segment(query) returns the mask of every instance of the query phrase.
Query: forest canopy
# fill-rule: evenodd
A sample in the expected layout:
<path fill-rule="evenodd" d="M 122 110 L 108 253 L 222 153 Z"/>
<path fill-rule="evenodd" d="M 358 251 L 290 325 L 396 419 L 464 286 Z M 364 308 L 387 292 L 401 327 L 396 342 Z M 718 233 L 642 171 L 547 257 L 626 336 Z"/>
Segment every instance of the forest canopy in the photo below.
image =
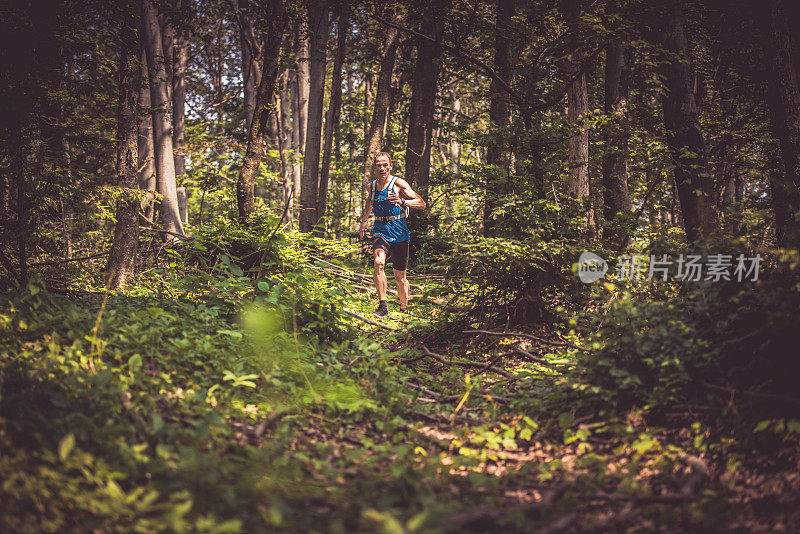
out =
<path fill-rule="evenodd" d="M 0 527 L 11 532 L 65 531 L 362 532 L 533 531 L 537 532 L 800 530 L 800 398 L 795 334 L 800 326 L 800 4 L 787 0 L 446 0 L 378 2 L 367 0 L 42 0 L 2 3 L 0 27 L 8 44 L 0 49 L 0 403 Z M 411 234 L 407 269 L 386 249 L 395 278 L 386 287 L 383 258 L 363 225 L 380 234 L 376 194 L 388 184 Z M 375 161 L 390 162 L 393 181 L 386 183 Z"/>

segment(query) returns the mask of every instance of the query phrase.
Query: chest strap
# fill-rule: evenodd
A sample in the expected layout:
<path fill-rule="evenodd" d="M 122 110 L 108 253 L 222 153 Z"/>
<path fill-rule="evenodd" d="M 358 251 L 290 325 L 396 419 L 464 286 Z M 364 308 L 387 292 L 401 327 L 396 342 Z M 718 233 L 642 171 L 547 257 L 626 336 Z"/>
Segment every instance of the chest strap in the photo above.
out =
<path fill-rule="evenodd" d="M 381 221 L 390 221 L 397 220 L 405 218 L 407 218 L 408 212 L 408 208 L 405 208 L 405 212 L 399 215 L 383 217 L 375 217 L 376 220 Z"/>
<path fill-rule="evenodd" d="M 408 217 L 409 211 L 408 207 L 403 207 L 404 211 L 402 214 L 392 216 L 382 217 L 375 217 L 375 220 L 380 221 L 392 221 L 402 219 Z M 390 179 L 389 185 L 387 186 L 387 190 L 394 192 L 394 186 L 397 178 L 393 176 Z M 377 180 L 372 180 L 372 198 L 374 203 L 377 189 Z M 388 201 L 386 198 L 381 201 Z"/>

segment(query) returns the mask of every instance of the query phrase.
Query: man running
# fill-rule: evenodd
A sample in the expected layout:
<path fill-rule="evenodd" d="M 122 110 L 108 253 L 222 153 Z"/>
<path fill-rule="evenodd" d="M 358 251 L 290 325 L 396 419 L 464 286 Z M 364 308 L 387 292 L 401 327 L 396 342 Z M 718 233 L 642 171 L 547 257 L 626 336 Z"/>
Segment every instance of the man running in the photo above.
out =
<path fill-rule="evenodd" d="M 362 222 L 359 229 L 359 235 L 362 240 L 371 211 L 375 213 L 375 221 L 373 229 L 374 280 L 380 304 L 374 314 L 380 317 L 388 317 L 387 292 L 387 280 L 385 274 L 386 256 L 390 254 L 402 311 L 406 309 L 410 292 L 406 272 L 409 250 L 410 231 L 407 224 L 408 208 L 425 209 L 426 202 L 414 191 L 406 181 L 390 174 L 392 167 L 390 156 L 383 151 L 375 156 L 374 165 L 378 178 L 371 182 L 370 194 L 363 208 Z"/>

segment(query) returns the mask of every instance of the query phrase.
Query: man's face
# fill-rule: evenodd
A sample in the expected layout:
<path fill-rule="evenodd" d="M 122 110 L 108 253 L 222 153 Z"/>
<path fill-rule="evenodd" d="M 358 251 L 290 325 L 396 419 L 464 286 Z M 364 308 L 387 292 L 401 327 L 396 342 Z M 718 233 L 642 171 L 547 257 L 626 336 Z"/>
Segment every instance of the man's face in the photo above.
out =
<path fill-rule="evenodd" d="M 388 177 L 392 167 L 389 159 L 385 156 L 381 156 L 375 159 L 375 166 L 380 176 L 384 179 Z"/>

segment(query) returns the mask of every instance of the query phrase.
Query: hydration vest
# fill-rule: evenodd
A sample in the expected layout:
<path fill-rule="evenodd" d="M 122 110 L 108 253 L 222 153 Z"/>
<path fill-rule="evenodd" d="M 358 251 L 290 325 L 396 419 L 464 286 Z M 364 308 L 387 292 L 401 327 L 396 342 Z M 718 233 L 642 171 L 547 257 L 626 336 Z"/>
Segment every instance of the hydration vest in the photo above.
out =
<path fill-rule="evenodd" d="M 403 213 L 395 215 L 380 217 L 376 214 L 375 219 L 379 221 L 392 221 L 407 218 L 409 213 L 409 208 L 406 206 L 397 206 L 403 210 Z M 373 180 L 371 183 L 371 197 L 373 205 L 373 212 L 375 211 L 376 203 L 377 202 L 376 195 L 377 180 Z M 394 187 L 397 177 L 391 176 L 389 182 L 387 189 L 387 196 L 389 191 L 394 192 Z M 395 208 L 396 204 L 391 204 L 392 208 Z M 381 202 L 384 201 L 389 201 L 386 199 L 382 199 Z"/>

